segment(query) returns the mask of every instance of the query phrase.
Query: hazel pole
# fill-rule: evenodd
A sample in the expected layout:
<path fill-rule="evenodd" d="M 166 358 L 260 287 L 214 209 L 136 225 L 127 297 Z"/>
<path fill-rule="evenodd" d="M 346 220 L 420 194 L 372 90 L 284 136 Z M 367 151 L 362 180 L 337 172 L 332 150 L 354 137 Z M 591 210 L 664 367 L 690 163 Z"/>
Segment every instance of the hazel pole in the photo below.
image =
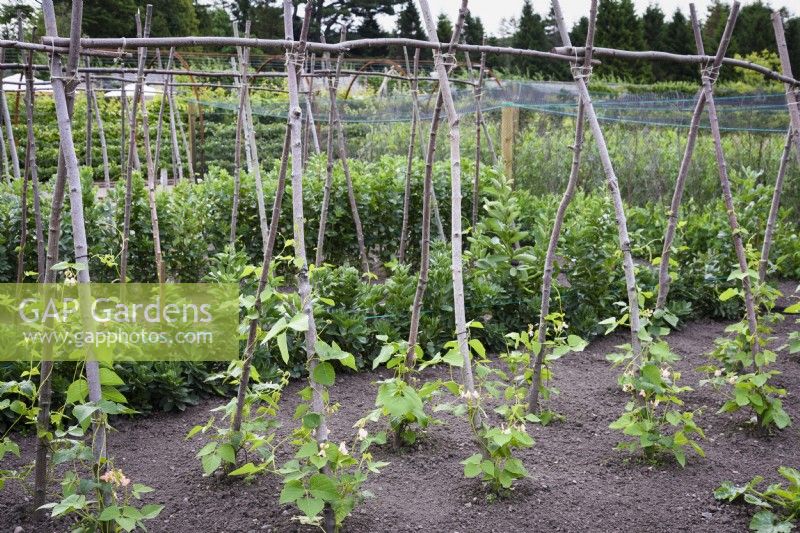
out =
<path fill-rule="evenodd" d="M 437 92 L 436 101 L 433 111 L 425 159 L 425 171 L 423 179 L 423 195 L 421 221 L 420 264 L 415 294 L 412 306 L 409 329 L 408 346 L 405 363 L 408 368 L 412 368 L 415 362 L 420 320 L 424 298 L 429 278 L 432 210 L 436 206 L 433 182 L 433 169 L 437 138 L 443 103 L 440 78 L 440 87 Z M 461 8 L 456 22 L 448 51 L 451 52 L 461 33 L 467 13 L 466 2 L 462 0 Z M 417 93 L 412 93 L 412 101 L 419 112 Z M 445 240 L 439 223 L 441 238 Z"/>
<path fill-rule="evenodd" d="M 631 346 L 634 356 L 638 357 L 641 353 L 641 342 L 639 338 L 640 323 L 638 297 L 638 291 L 636 285 L 635 272 L 627 226 L 627 221 L 616 175 L 610 157 L 603 133 L 598 120 L 583 74 L 574 72 L 573 77 L 596 143 L 608 185 L 614 207 L 620 249 L 623 256 L 623 267 L 628 299 Z M 558 26 L 561 33 L 566 33 L 566 27 L 558 0 L 552 0 Z M 596 0 L 592 0 L 592 5 L 596 4 Z"/>
<path fill-rule="evenodd" d="M 243 133 L 248 144 L 250 156 L 252 164 L 252 172 L 254 180 L 259 218 L 259 223 L 262 239 L 262 250 L 266 248 L 266 244 L 269 238 L 269 234 L 263 188 L 263 184 L 260 164 L 257 152 L 257 146 L 250 99 L 247 89 L 247 70 L 249 65 L 250 53 L 250 48 L 242 49 L 241 66 L 243 72 L 241 82 L 244 88 L 243 95 L 243 99 L 244 107 L 242 111 L 244 115 L 243 129 Z M 245 25 L 246 36 L 249 36 L 250 24 L 248 20 Z M 238 33 L 238 28 L 234 28 L 234 33 Z"/>
<path fill-rule="evenodd" d="M 128 120 L 127 103 L 127 92 L 125 86 L 125 81 L 123 77 L 120 93 L 120 173 L 120 177 L 123 177 L 127 175 L 127 132 L 127 127 L 126 125 Z"/>
<path fill-rule="evenodd" d="M 552 228 L 544 263 L 538 330 L 538 341 L 541 347 L 534 361 L 532 380 L 528 394 L 528 412 L 536 414 L 539 410 L 540 391 L 542 380 L 542 368 L 548 351 L 546 347 L 547 318 L 549 311 L 552 283 L 556 252 L 566 212 L 574 196 L 577 186 L 584 140 L 585 112 L 583 104 L 579 99 L 576 120 L 576 127 L 572 161 L 568 183 L 558 207 L 555 219 Z M 570 65 L 572 69 L 582 68 L 586 71 L 590 66 L 596 25 L 597 5 L 593 1 L 591 5 L 586 42 L 586 54 L 580 66 L 577 62 Z M 563 23 L 559 28 L 561 39 L 564 44 L 570 43 L 570 37 Z"/>
<path fill-rule="evenodd" d="M 32 66 L 33 62 L 33 52 L 28 51 L 28 67 L 25 72 L 26 80 L 26 88 L 30 96 L 26 104 L 26 123 L 30 153 L 27 164 L 31 170 L 31 178 L 35 224 L 35 232 L 37 252 L 37 282 L 42 282 L 45 275 L 46 259 L 43 224 L 41 209 L 41 203 L 35 141 L 33 116 L 35 97 Z"/>
<path fill-rule="evenodd" d="M 125 180 L 124 218 L 123 223 L 122 246 L 120 262 L 120 283 L 127 283 L 129 252 L 130 230 L 132 214 L 132 176 L 135 165 L 135 155 L 137 153 L 138 113 L 139 103 L 142 99 L 144 79 L 144 69 L 147 52 L 147 48 L 138 48 L 138 69 L 131 106 L 130 123 L 130 134 L 128 156 Z M 144 28 L 142 32 L 140 16 L 138 10 L 135 16 L 139 34 L 148 37 L 150 29 L 146 19 Z M 151 4 L 149 9 L 153 10 Z"/>
<path fill-rule="evenodd" d="M 314 371 L 319 361 L 316 351 L 317 332 L 312 299 L 312 289 L 308 273 L 308 265 L 305 246 L 305 222 L 303 202 L 302 128 L 302 114 L 299 98 L 299 74 L 306 51 L 306 41 L 315 6 L 314 1 L 309 1 L 306 7 L 299 43 L 286 48 L 287 83 L 289 94 L 289 111 L 288 122 L 291 136 L 292 172 L 292 209 L 295 264 L 298 268 L 297 281 L 297 288 L 302 310 L 307 319 L 307 327 L 305 333 L 308 379 L 312 393 L 311 410 L 319 415 L 319 424 L 313 433 L 320 448 L 327 442 L 329 433 L 325 409 L 326 387 L 314 379 Z M 293 17 L 293 5 L 291 0 L 284 0 L 283 7 L 285 36 L 287 40 L 294 41 Z M 330 504 L 326 503 L 323 509 L 323 528 L 326 533 L 334 533 L 336 527 L 334 511 Z M 327 467 L 322 470 L 327 473 Z"/>
<path fill-rule="evenodd" d="M 686 147 L 681 162 L 668 215 L 668 223 L 665 232 L 664 240 L 659 268 L 659 279 L 656 309 L 664 309 L 666 303 L 671 281 L 669 270 L 671 253 L 679 219 L 679 211 L 692 158 L 706 101 L 705 91 L 701 88 L 698 93 L 689 128 Z M 718 47 L 711 68 L 717 71 L 721 66 L 730 42 L 730 36 L 725 40 L 723 31 L 723 36 Z M 702 56 L 706 54 L 701 38 L 695 37 L 696 43 Z"/>
<path fill-rule="evenodd" d="M 164 78 L 157 120 L 155 153 L 154 157 L 156 172 L 159 173 L 161 166 L 160 161 L 162 144 L 163 128 L 163 117 L 165 108 L 167 91 L 169 90 L 169 76 L 165 75 Z M 158 68 L 161 69 L 162 63 L 160 49 L 156 48 L 156 59 Z"/>
<path fill-rule="evenodd" d="M 103 166 L 104 184 L 106 188 L 110 188 L 110 169 L 107 142 L 105 134 L 103 120 L 100 111 L 96 92 L 92 89 L 91 94 L 91 104 L 94 110 L 93 114 L 96 119 L 98 135 L 100 141 Z M 88 63 L 88 58 L 86 60 Z"/>
<path fill-rule="evenodd" d="M 173 178 L 176 184 L 184 179 L 183 168 L 183 164 L 180 151 L 177 133 L 177 126 L 176 105 L 174 97 L 173 89 L 169 88 L 165 93 L 167 100 L 169 118 L 171 155 L 173 166 Z M 167 69 L 170 70 L 172 66 L 174 57 L 175 49 L 170 47 L 167 65 Z M 173 75 L 168 75 L 167 80 L 171 81 Z"/>
<path fill-rule="evenodd" d="M 302 309 L 308 321 L 308 326 L 305 332 L 305 340 L 310 384 L 312 391 L 312 411 L 320 415 L 320 423 L 316 430 L 316 441 L 321 444 L 327 441 L 328 433 L 324 401 L 325 387 L 314 380 L 313 376 L 318 360 L 315 350 L 317 334 L 314 316 L 305 246 L 303 203 L 303 183 L 301 155 L 302 151 L 301 123 L 302 115 L 299 99 L 299 89 L 295 64 L 297 56 L 303 57 L 305 53 L 305 41 L 301 38 L 296 47 L 287 48 L 287 63 L 289 98 L 289 119 L 291 135 L 291 163 L 293 234 L 295 262 L 298 266 L 297 285 Z M 287 40 L 293 41 L 293 5 L 291 0 L 284 0 L 284 29 Z M 326 531 L 332 531 L 331 516 L 330 507 L 326 511 Z M 302 27 L 306 28 L 310 22 L 310 10 L 308 6 Z"/>
<path fill-rule="evenodd" d="M 151 143 L 149 129 L 149 116 L 144 92 L 140 92 L 141 115 L 143 144 L 146 158 L 148 200 L 151 223 L 151 229 L 153 237 L 154 254 L 158 283 L 163 284 L 166 280 L 166 275 L 161 243 L 159 223 L 156 200 L 156 167 L 151 148 Z M 148 4 L 146 10 L 145 31 L 149 31 L 152 23 L 152 5 Z"/>
<path fill-rule="evenodd" d="M 38 523 L 46 516 L 41 506 L 45 503 L 47 494 L 48 458 L 52 436 L 50 422 L 50 411 L 52 399 L 52 373 L 54 366 L 52 357 L 53 345 L 47 342 L 43 348 L 38 394 L 37 433 L 36 454 L 34 464 L 34 521 Z M 39 278 L 46 283 L 56 283 L 56 273 L 52 268 L 59 260 L 59 245 L 61 233 L 61 219 L 69 172 L 76 172 L 78 164 L 71 135 L 67 139 L 72 146 L 71 150 L 61 144 L 55 181 L 52 194 L 44 270 L 39 272 Z M 66 69 L 68 73 L 76 73 L 80 51 L 79 38 L 82 13 L 82 1 L 72 3 L 72 12 L 71 36 Z M 74 84 L 67 85 L 63 83 L 63 79 L 58 77 L 58 91 L 54 91 L 54 97 L 64 95 L 63 101 L 66 112 L 57 105 L 62 102 L 62 98 L 55 98 L 57 115 L 60 133 L 63 122 L 71 132 L 71 119 L 74 103 Z M 57 26 L 52 0 L 44 0 L 43 9 L 46 32 L 53 36 L 57 36 Z M 53 56 L 51 67 L 63 75 L 60 58 Z M 93 443 L 105 444 L 105 434 L 103 428 Z M 97 388 L 93 383 L 90 397 L 98 398 Z M 73 165 L 68 168 L 66 154 L 71 152 Z M 78 178 L 78 188 L 80 198 L 80 182 Z M 95 379 L 99 382 L 99 369 Z M 66 142 L 62 132 L 61 141 Z M 70 189 L 74 180 L 70 178 Z M 87 379 L 90 370 L 87 365 Z"/>
<path fill-rule="evenodd" d="M 12 125 L 10 114 L 3 86 L 2 79 L 3 72 L 0 69 L 0 115 L 6 130 L 6 136 L 8 140 L 8 148 L 12 165 L 13 174 L 14 180 L 20 180 L 21 176 L 20 165 Z M 4 55 L 5 49 L 0 49 L 0 63 L 2 63 Z"/>
<path fill-rule="evenodd" d="M 481 106 L 483 90 L 486 61 L 486 53 L 481 53 L 478 80 L 475 90 L 476 112 L 476 147 L 475 170 L 472 195 L 472 212 L 471 223 L 473 228 L 477 225 L 480 197 L 480 176 L 481 154 L 481 129 L 486 127 Z M 469 54 L 465 55 L 469 65 Z M 491 142 L 490 138 L 487 134 L 487 141 Z"/>
<path fill-rule="evenodd" d="M 10 181 L 9 166 L 7 150 L 5 138 L 3 131 L 2 124 L 0 124 L 0 160 L 2 160 L 2 175 L 5 179 Z M 0 79 L 0 90 L 2 90 L 2 79 Z M 0 114 L 0 123 L 2 123 L 2 114 Z"/>
<path fill-rule="evenodd" d="M 764 283 L 766 279 L 766 275 L 769 262 L 769 257 L 772 240 L 779 212 L 782 189 L 786 172 L 791 154 L 791 149 L 794 142 L 795 133 L 791 127 L 787 133 L 775 183 L 761 251 L 758 273 L 759 282 Z"/>
<path fill-rule="evenodd" d="M 87 72 L 84 76 L 86 107 L 85 140 L 85 165 L 92 168 L 93 126 L 93 120 L 92 95 L 91 74 Z"/>
<path fill-rule="evenodd" d="M 334 158 L 333 144 L 334 140 L 335 108 L 333 102 L 335 101 L 338 90 L 338 83 L 343 55 L 340 53 L 337 58 L 334 76 L 328 79 L 329 104 L 328 123 L 328 131 L 326 149 L 326 174 L 323 192 L 323 197 L 320 215 L 315 260 L 315 265 L 320 266 L 323 262 L 325 257 L 324 252 L 324 245 L 330 200 L 332 189 Z"/>
<path fill-rule="evenodd" d="M 348 197 L 354 224 L 361 262 L 364 272 L 370 272 L 370 267 L 369 260 L 365 244 L 364 234 L 352 180 L 351 173 L 349 167 L 345 135 L 336 101 L 335 93 L 330 103 L 334 121 L 334 127 L 336 131 L 337 149 L 344 173 Z M 342 31 L 342 40 L 346 39 L 346 31 Z"/>
<path fill-rule="evenodd" d="M 402 221 L 398 259 L 399 263 L 405 263 L 405 254 L 408 238 L 408 230 L 410 211 L 411 181 L 416 140 L 416 136 L 419 112 L 417 103 L 418 77 L 417 78 L 420 53 L 420 48 L 416 49 L 414 54 L 413 71 L 409 67 L 409 61 L 407 49 L 403 48 L 406 64 L 406 68 L 412 72 L 411 90 L 412 96 L 412 117 L 408 150 L 403 205 Z"/>
<path fill-rule="evenodd" d="M 797 143 L 797 151 L 798 161 L 800 161 L 800 108 L 798 108 L 798 97 L 794 89 L 788 85 L 785 87 L 787 104 L 791 122 L 774 189 L 764 237 L 759 265 L 759 281 L 764 282 L 769 259 L 771 245 L 779 209 L 784 178 L 793 140 Z M 772 22 L 783 73 L 786 77 L 793 77 L 792 69 L 785 37 L 782 17 L 779 12 L 772 12 Z"/>
<path fill-rule="evenodd" d="M 25 248 L 27 243 L 28 227 L 28 213 L 29 209 L 28 194 L 29 183 L 32 179 L 33 170 L 32 155 L 35 159 L 34 145 L 32 141 L 32 122 L 27 122 L 27 116 L 32 115 L 33 105 L 33 87 L 28 85 L 26 74 L 25 94 L 26 121 L 27 131 L 27 139 L 25 151 L 25 166 L 23 174 L 23 179 L 21 199 L 20 234 L 17 262 L 17 274 L 16 283 L 22 283 L 24 276 L 24 270 Z M 22 18 L 19 9 L 17 10 L 18 22 L 18 36 L 21 41 L 23 37 Z M 19 91 L 17 94 L 17 106 L 19 103 Z M 26 73 L 30 68 L 25 70 Z"/>
<path fill-rule="evenodd" d="M 456 337 L 459 350 L 464 362 L 462 370 L 463 385 L 467 393 L 474 397 L 475 393 L 466 319 L 463 280 L 462 235 L 461 182 L 461 164 L 459 119 L 453 99 L 447 70 L 441 53 L 434 53 L 436 69 L 440 80 L 440 93 L 448 118 L 450 133 L 451 203 L 451 259 Z M 421 9 L 431 42 L 438 41 L 436 26 L 427 0 L 420 0 Z M 471 421 L 474 427 L 480 427 L 481 423 L 478 410 L 473 410 Z M 467 0 L 462 0 L 460 18 L 466 14 Z"/>
<path fill-rule="evenodd" d="M 243 111 L 246 90 L 246 68 L 244 61 L 240 61 L 239 68 L 239 111 L 237 115 L 234 149 L 234 163 L 233 182 L 234 188 L 233 193 L 229 242 L 231 246 L 235 246 L 237 231 L 239 205 L 240 201 L 241 167 L 242 144 L 244 115 Z M 237 48 L 237 57 L 243 58 L 243 52 Z M 234 21 L 234 31 L 239 31 Z"/>
<path fill-rule="evenodd" d="M 760 352 L 760 344 L 757 337 L 757 321 L 747 259 L 741 235 L 741 231 L 733 202 L 733 197 L 722 142 L 718 116 L 713 93 L 713 86 L 711 80 L 712 73 L 706 70 L 702 76 L 703 88 L 706 95 L 706 101 L 718 168 L 721 187 L 734 247 L 739 266 L 740 273 L 743 277 L 741 281 L 744 294 L 745 305 L 749 334 L 753 338 L 752 351 L 757 369 L 759 366 L 756 355 Z M 740 3 L 734 1 L 725 30 L 728 34 L 732 33 L 739 10 Z M 699 51 L 700 25 L 693 9 L 690 13 L 693 28 Z"/>
<path fill-rule="evenodd" d="M 79 164 L 73 141 L 71 119 L 66 91 L 73 91 L 74 87 L 67 88 L 60 58 L 55 54 L 51 64 L 51 74 L 53 94 L 59 129 L 61 150 L 63 155 L 69 191 L 75 260 L 81 266 L 77 271 L 77 277 L 80 290 L 80 310 L 84 323 L 91 324 L 92 318 L 89 303 L 90 296 L 89 291 L 90 276 L 88 256 L 89 252 L 86 234 Z M 106 455 L 106 437 L 105 426 L 99 415 L 93 415 L 93 436 L 92 443 L 93 457 L 98 470 Z M 98 402 L 102 399 L 98 360 L 89 354 L 85 362 L 86 379 L 88 384 L 88 394 L 91 402 Z M 83 6 L 82 0 L 74 0 L 72 4 L 71 39 L 75 46 L 70 46 L 70 55 L 75 54 L 74 61 L 71 56 L 68 66 L 76 68 Z M 51 36 L 57 36 L 56 18 L 52 0 L 41 0 L 47 34 Z M 74 71 L 68 74 L 74 77 Z"/>

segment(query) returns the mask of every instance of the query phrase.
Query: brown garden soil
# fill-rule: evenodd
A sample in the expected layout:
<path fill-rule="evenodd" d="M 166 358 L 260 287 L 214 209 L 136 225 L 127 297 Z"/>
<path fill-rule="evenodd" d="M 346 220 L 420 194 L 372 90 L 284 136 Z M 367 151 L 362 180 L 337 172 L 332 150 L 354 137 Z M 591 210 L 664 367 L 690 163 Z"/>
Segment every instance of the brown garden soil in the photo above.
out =
<path fill-rule="evenodd" d="M 376 451 L 377 458 L 391 462 L 380 475 L 371 477 L 365 487 L 376 495 L 359 506 L 346 523 L 346 531 L 435 531 L 458 532 L 566 531 L 745 531 L 752 510 L 745 506 L 718 503 L 711 492 L 725 479 L 742 484 L 758 474 L 777 481 L 776 468 L 782 465 L 798 467 L 800 452 L 800 358 L 781 352 L 776 368 L 782 372 L 773 382 L 789 390 L 784 406 L 797 424 L 768 438 L 746 427 L 749 414 L 717 415 L 723 397 L 711 388 L 696 386 L 702 376 L 696 371 L 727 324 L 702 319 L 667 337 L 674 351 L 682 356 L 683 383 L 696 387 L 686 395 L 687 408 L 702 410 L 698 418 L 708 437 L 703 444 L 707 458 L 690 457 L 685 469 L 668 460 L 659 466 L 644 463 L 613 448 L 621 436 L 607 427 L 621 412 L 627 398 L 616 386 L 617 371 L 604 357 L 626 338 L 620 334 L 596 340 L 585 352 L 563 358 L 555 364 L 553 385 L 562 391 L 549 405 L 566 418 L 546 427 L 528 426 L 537 444 L 520 454 L 532 476 L 518 483 L 509 497 L 488 502 L 479 481 L 464 479 L 459 462 L 475 452 L 465 420 L 444 415 L 414 449 L 397 454 L 388 448 Z M 110 436 L 109 445 L 117 464 L 132 479 L 156 488 L 150 500 L 166 505 L 161 515 L 147 524 L 152 532 L 304 531 L 292 518 L 294 508 L 279 505 L 280 479 L 268 474 L 250 483 L 203 477 L 195 453 L 203 444 L 202 439 L 183 440 L 190 428 L 209 419 L 208 410 L 223 403 L 219 398 L 188 409 L 182 413 L 163 413 L 115 423 L 118 431 Z M 333 441 L 352 440 L 352 424 L 373 407 L 377 380 L 389 374 L 380 372 L 340 376 L 330 394 L 342 409 L 330 419 Z M 64 531 L 68 525 L 61 523 L 35 528 L 25 519 L 31 500 L 14 484 L 0 494 L 0 532 L 10 532 L 20 525 L 24 531 Z M 302 383 L 294 381 L 286 392 L 280 418 L 285 432 L 296 425 L 291 418 Z M 776 346 L 783 344 L 789 333 L 800 328 L 791 317 L 776 327 Z M 21 437 L 25 460 L 32 456 L 33 440 Z"/>

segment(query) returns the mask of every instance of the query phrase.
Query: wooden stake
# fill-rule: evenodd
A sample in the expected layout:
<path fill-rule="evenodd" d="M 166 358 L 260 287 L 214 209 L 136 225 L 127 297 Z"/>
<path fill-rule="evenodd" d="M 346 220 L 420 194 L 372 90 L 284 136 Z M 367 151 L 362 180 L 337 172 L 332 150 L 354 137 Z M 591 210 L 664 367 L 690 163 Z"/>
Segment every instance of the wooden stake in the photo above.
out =
<path fill-rule="evenodd" d="M 92 167 L 93 127 L 92 129 L 93 122 L 92 95 L 91 76 L 88 72 L 84 75 L 86 110 L 85 139 L 85 165 L 88 167 Z"/>
<path fill-rule="evenodd" d="M 110 169 L 107 142 L 104 130 L 104 123 L 100 111 L 96 92 L 92 90 L 91 93 L 91 104 L 93 107 L 97 123 L 98 135 L 101 146 L 101 152 L 103 164 L 104 180 L 104 184 L 107 189 L 111 187 L 110 176 Z"/>
<path fill-rule="evenodd" d="M 782 188 L 791 153 L 791 148 L 794 142 L 795 133 L 790 126 L 780 161 L 772 198 L 763 241 L 759 263 L 758 277 L 760 283 L 764 283 L 766 279 L 766 274 L 769 262 L 769 257 L 772 240 L 779 212 Z"/>
<path fill-rule="evenodd" d="M 7 181 L 11 181 L 11 176 L 9 170 L 9 166 L 7 149 L 2 124 L 0 124 L 0 158 L 2 161 L 2 169 L 3 175 Z M 2 90 L 2 81 L 0 78 L 0 90 Z M 3 122 L 2 118 L 2 114 L 0 114 L 0 123 Z"/>
<path fill-rule="evenodd" d="M 364 272 L 370 272 L 370 267 L 369 260 L 365 245 L 363 230 L 349 167 L 344 129 L 342 125 L 336 101 L 336 95 L 334 92 L 330 103 L 334 121 L 334 125 L 337 135 L 338 152 L 345 176 L 348 197 L 355 228 L 361 262 Z M 342 31 L 342 39 L 344 40 L 346 36 L 346 32 Z"/>
<path fill-rule="evenodd" d="M 177 126 L 176 105 L 172 86 L 165 93 L 166 93 L 169 116 L 171 155 L 173 167 L 173 179 L 176 183 L 184 179 L 182 158 L 181 158 L 177 134 Z M 169 53 L 167 65 L 167 70 L 171 70 L 175 51 L 172 47 Z M 168 81 L 171 85 L 172 77 L 171 73 L 168 77 Z"/>
<path fill-rule="evenodd" d="M 29 167 L 32 186 L 35 226 L 35 233 L 37 253 L 37 282 L 42 282 L 45 276 L 46 262 L 45 245 L 43 231 L 43 223 L 41 209 L 41 202 L 39 186 L 38 168 L 36 158 L 36 150 L 33 115 L 35 99 L 33 79 L 33 51 L 28 51 L 28 67 L 25 72 L 26 80 L 26 93 L 30 95 L 26 102 L 26 122 L 28 138 L 28 144 L 30 148 L 26 164 L 26 172 Z"/>
<path fill-rule="evenodd" d="M 262 238 L 262 250 L 266 248 L 269 235 L 260 164 L 257 151 L 257 145 L 255 137 L 255 131 L 253 123 L 251 103 L 248 90 L 247 69 L 249 65 L 249 47 L 242 50 L 240 61 L 241 68 L 240 77 L 244 98 L 244 107 L 242 111 L 245 115 L 243 125 L 245 138 L 248 142 L 250 157 L 252 163 L 252 167 L 251 171 L 254 179 L 259 218 L 259 222 Z M 249 36 L 249 23 L 245 24 L 246 36 Z M 238 32 L 238 28 L 234 28 L 235 35 Z"/>
<path fill-rule="evenodd" d="M 243 85 L 245 74 L 242 68 L 244 65 L 242 61 L 239 71 L 240 77 L 238 82 L 239 92 L 239 111 L 237 114 L 237 121 L 235 134 L 233 182 L 234 186 L 233 194 L 229 242 L 231 246 L 234 246 L 237 238 L 238 214 L 240 199 L 241 177 L 241 160 L 243 131 L 244 113 L 240 112 L 243 110 L 245 89 Z M 237 31 L 236 24 L 234 21 L 234 31 Z M 232 62 L 235 67 L 235 63 L 232 58 Z M 241 51 L 237 53 L 241 56 Z"/>
<path fill-rule="evenodd" d="M 141 102 L 141 111 L 142 133 L 144 149 L 146 156 L 148 200 L 151 222 L 151 229 L 153 237 L 154 255 L 158 282 L 162 284 L 166 282 L 166 274 L 162 251 L 156 200 L 156 165 L 152 155 L 149 128 L 149 117 L 145 95 L 142 91 L 140 94 Z M 148 4 L 146 8 L 145 32 L 148 32 L 151 26 L 152 14 L 152 5 Z"/>
<path fill-rule="evenodd" d="M 194 182 L 196 179 L 191 150 L 188 142 L 179 108 L 175 104 L 174 106 L 175 120 L 182 143 L 187 165 L 188 174 L 189 179 Z M 174 94 L 173 96 L 173 104 L 174 102 Z"/>
<path fill-rule="evenodd" d="M 504 168 L 504 173 L 512 183 L 514 182 L 513 169 L 514 145 L 519 122 L 519 108 L 515 107 L 503 107 L 501 113 L 501 145 Z"/>
<path fill-rule="evenodd" d="M 315 435 L 318 443 L 327 442 L 328 430 L 325 409 L 325 387 L 312 378 L 318 361 L 315 351 L 317 332 L 313 309 L 312 290 L 308 275 L 308 264 L 306 256 L 304 229 L 305 221 L 303 212 L 302 147 L 301 126 L 302 114 L 300 106 L 296 63 L 305 55 L 305 40 L 310 22 L 313 3 L 309 2 L 303 24 L 301 39 L 296 48 L 287 48 L 287 65 L 289 97 L 289 120 L 291 133 L 293 237 L 295 257 L 295 263 L 298 267 L 297 285 L 302 309 L 308 321 L 308 326 L 305 332 L 305 343 L 308 364 L 309 382 L 312 392 L 311 411 L 320 415 L 320 422 Z M 285 39 L 293 41 L 293 5 L 291 0 L 283 0 Z M 327 533 L 332 533 L 334 529 L 333 514 L 332 510 L 328 504 L 324 512 L 324 528 Z"/>
<path fill-rule="evenodd" d="M 471 224 L 473 228 L 477 225 L 480 197 L 480 176 L 481 154 L 481 130 L 486 128 L 481 106 L 485 71 L 486 56 L 485 52 L 481 54 L 478 80 L 474 90 L 476 106 L 476 140 L 475 173 L 473 182 L 472 201 L 472 211 Z M 470 71 L 471 71 L 471 64 L 468 53 L 465 53 L 465 57 Z M 487 131 L 486 140 L 491 144 L 491 139 Z M 494 158 L 493 149 L 491 146 L 491 152 Z"/>
<path fill-rule="evenodd" d="M 127 146 L 128 142 L 127 137 L 127 127 L 126 125 L 128 121 L 127 102 L 127 97 L 124 78 L 123 78 L 120 94 L 120 109 L 121 113 L 120 122 L 120 140 L 121 144 L 120 149 L 120 165 L 121 177 L 127 176 L 127 163 L 128 159 L 127 154 Z"/>

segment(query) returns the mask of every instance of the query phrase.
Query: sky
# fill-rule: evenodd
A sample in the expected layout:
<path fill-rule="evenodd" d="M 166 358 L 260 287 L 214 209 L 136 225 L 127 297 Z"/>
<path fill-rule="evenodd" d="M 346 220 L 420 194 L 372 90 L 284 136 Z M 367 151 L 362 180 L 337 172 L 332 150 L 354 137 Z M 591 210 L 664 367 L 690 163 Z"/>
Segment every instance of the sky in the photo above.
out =
<path fill-rule="evenodd" d="M 487 32 L 496 35 L 500 26 L 501 19 L 519 16 L 523 2 L 519 0 L 469 0 L 469 7 L 472 15 L 480 17 Z M 669 19 L 676 8 L 680 8 L 688 18 L 690 0 L 633 0 L 637 13 L 642 14 L 649 4 L 655 4 L 660 6 L 662 11 L 666 13 Z M 588 16 L 589 8 L 589 0 L 561 0 L 562 9 L 568 25 L 572 25 L 583 16 Z M 456 17 L 461 0 L 428 0 L 435 16 L 442 12 L 446 13 L 453 21 Z M 777 8 L 785 6 L 794 14 L 800 12 L 795 0 L 774 0 L 765 3 Z M 542 15 L 546 15 L 549 9 L 550 4 L 549 0 L 533 0 L 534 9 Z M 694 0 L 695 4 L 701 17 L 703 17 L 711 0 Z M 744 0 L 741 4 L 753 3 L 754 0 Z"/>

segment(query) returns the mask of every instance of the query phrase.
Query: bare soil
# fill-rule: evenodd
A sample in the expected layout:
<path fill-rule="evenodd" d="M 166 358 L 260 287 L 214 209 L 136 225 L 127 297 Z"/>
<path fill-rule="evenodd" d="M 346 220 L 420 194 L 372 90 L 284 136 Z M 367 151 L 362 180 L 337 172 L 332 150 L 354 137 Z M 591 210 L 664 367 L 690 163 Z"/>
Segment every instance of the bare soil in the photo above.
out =
<path fill-rule="evenodd" d="M 583 353 L 563 358 L 554 365 L 554 385 L 562 391 L 549 405 L 566 419 L 545 427 L 528 426 L 537 444 L 520 454 L 532 476 L 520 482 L 509 497 L 488 502 L 479 481 L 464 479 L 459 462 L 473 453 L 470 431 L 463 420 L 442 415 L 443 424 L 434 426 L 416 448 L 398 454 L 388 448 L 378 450 L 376 456 L 391 463 L 380 475 L 371 477 L 366 486 L 376 497 L 365 501 L 346 522 L 346 532 L 383 531 L 510 532 L 521 531 L 745 531 L 752 511 L 747 506 L 722 504 L 714 500 L 712 492 L 722 481 L 746 482 L 758 474 L 777 481 L 776 468 L 782 465 L 799 467 L 800 387 L 800 360 L 781 351 L 776 368 L 783 373 L 773 380 L 790 391 L 784 404 L 796 425 L 767 438 L 747 427 L 748 414 L 718 415 L 722 397 L 711 388 L 695 386 L 702 377 L 697 371 L 727 324 L 700 320 L 667 337 L 674 351 L 682 356 L 683 383 L 696 388 L 686 396 L 687 408 L 703 410 L 697 419 L 706 432 L 705 460 L 691 455 L 685 469 L 669 461 L 655 466 L 613 449 L 621 436 L 607 427 L 620 414 L 627 399 L 616 384 L 617 373 L 604 356 L 626 340 L 623 334 L 597 340 Z M 118 464 L 132 480 L 155 487 L 151 500 L 166 504 L 161 516 L 147 524 L 155 532 L 198 531 L 208 532 L 305 531 L 292 518 L 294 508 L 279 505 L 280 480 L 276 476 L 264 475 L 252 483 L 203 477 L 195 453 L 204 443 L 199 439 L 183 440 L 190 427 L 208 420 L 208 410 L 223 402 L 216 400 L 176 413 L 118 421 L 108 443 Z M 340 376 L 330 395 L 342 408 L 331 420 L 332 440 L 351 440 L 352 424 L 373 407 L 376 389 L 373 383 L 387 373 L 379 372 Z M 7 486 L 0 499 L 0 531 L 64 531 L 68 525 L 54 522 L 38 529 L 27 522 L 30 500 L 18 485 Z M 291 418 L 302 383 L 291 383 L 280 415 L 286 432 L 296 424 Z M 791 317 L 776 327 L 776 346 L 783 344 L 789 333 L 800 328 Z M 32 457 L 33 440 L 21 438 L 25 459 Z"/>

